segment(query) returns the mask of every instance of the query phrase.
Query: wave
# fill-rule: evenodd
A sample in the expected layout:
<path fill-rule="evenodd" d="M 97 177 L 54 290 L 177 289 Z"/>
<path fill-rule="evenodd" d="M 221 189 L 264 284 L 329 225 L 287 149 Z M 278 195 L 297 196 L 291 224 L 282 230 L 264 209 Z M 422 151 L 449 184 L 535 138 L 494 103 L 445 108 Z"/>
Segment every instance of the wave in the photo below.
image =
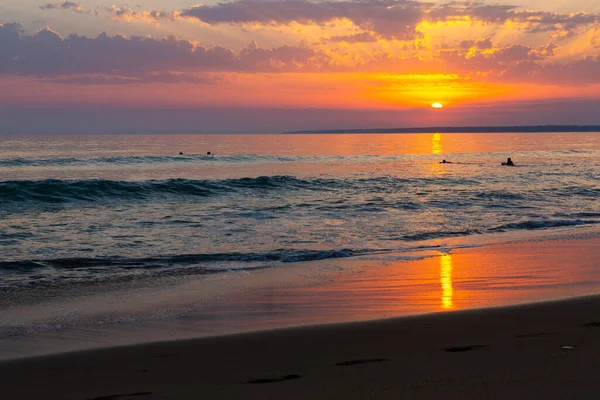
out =
<path fill-rule="evenodd" d="M 558 227 L 576 226 L 594 224 L 600 223 L 600 220 L 584 220 L 580 219 L 568 220 L 565 219 L 561 220 L 531 220 L 514 223 L 510 223 L 487 229 L 490 231 L 495 232 L 502 232 L 508 230 L 527 230 L 544 229 Z"/>
<path fill-rule="evenodd" d="M 409 241 L 422 241 L 432 239 L 444 238 L 451 237 L 466 236 L 474 234 L 478 234 L 482 232 L 475 230 L 465 230 L 463 231 L 446 231 L 426 232 L 415 234 L 405 235 L 400 238 L 401 239 Z"/>
<path fill-rule="evenodd" d="M 57 204 L 79 202 L 91 203 L 148 200 L 166 200 L 184 197 L 207 197 L 238 193 L 242 194 L 263 193 L 267 190 L 291 190 L 332 191 L 344 189 L 351 189 L 364 193 L 393 192 L 406 185 L 424 185 L 428 184 L 449 185 L 457 185 L 469 183 L 463 179 L 406 179 L 391 177 L 384 177 L 369 179 L 329 179 L 321 178 L 303 179 L 290 176 L 262 176 L 254 178 L 247 178 L 216 180 L 200 180 L 178 179 L 140 181 L 120 181 L 99 179 L 83 180 L 58 180 L 54 179 L 35 181 L 24 180 L 0 182 L 0 191 L 2 195 L 2 206 L 27 207 L 30 203 L 39 204 Z"/>
<path fill-rule="evenodd" d="M 41 259 L 37 260 L 20 260 L 0 262 L 0 273 L 4 277 L 0 284 L 0 292 L 14 291 L 24 286 L 29 288 L 42 287 L 46 288 L 75 283 L 92 284 L 108 281 L 115 283 L 148 278 L 167 277 L 176 277 L 194 275 L 208 275 L 229 272 L 245 272 L 271 267 L 276 263 L 290 263 L 352 257 L 367 254 L 382 254 L 390 251 L 375 249 L 351 249 L 329 250 L 294 249 L 282 249 L 259 253 L 227 253 L 193 254 L 139 258 L 113 257 Z"/>
<path fill-rule="evenodd" d="M 161 156 L 157 155 L 143 156 L 117 156 L 95 157 L 78 158 L 74 157 L 50 158 L 27 158 L 19 157 L 0 159 L 0 167 L 14 167 L 31 166 L 35 167 L 46 166 L 74 166 L 97 165 L 129 165 L 150 164 L 173 163 L 238 163 L 261 162 L 290 162 L 297 161 L 298 157 L 293 157 L 262 155 L 241 155 L 213 156 L 193 154 L 173 156 L 165 155 Z"/>
<path fill-rule="evenodd" d="M 533 230 L 554 228 L 576 226 L 600 224 L 600 220 L 578 219 L 562 219 L 560 220 L 531 220 L 505 224 L 487 229 L 488 232 L 500 232 L 520 230 Z M 458 231 L 439 231 L 425 232 L 414 234 L 405 235 L 393 239 L 411 241 L 423 241 L 433 239 L 456 237 L 482 234 L 486 232 L 486 229 L 467 229 Z M 600 216 L 598 213 L 584 213 L 582 214 L 575 214 L 574 216 L 580 215 L 590 217 Z"/>
<path fill-rule="evenodd" d="M 484 199 L 491 199 L 512 200 L 524 200 L 527 198 L 522 194 L 506 191 L 489 190 L 491 191 L 480 192 L 475 195 L 477 198 Z"/>
<path fill-rule="evenodd" d="M 0 262 L 0 269 L 13 270 L 26 270 L 42 268 L 69 269 L 100 268 L 118 267 L 123 269 L 158 268 L 216 262 L 276 262 L 287 263 L 349 257 L 368 254 L 385 252 L 391 250 L 368 249 L 313 250 L 309 249 L 280 249 L 269 252 L 255 253 L 224 253 L 190 254 L 169 256 L 138 258 L 110 257 L 86 258 L 66 258 L 35 260 L 27 260 Z"/>
<path fill-rule="evenodd" d="M 3 204 L 20 203 L 30 201 L 41 203 L 90 202 L 127 200 L 136 199 L 141 200 L 153 197 L 162 197 L 169 198 L 177 196 L 207 197 L 225 193 L 246 190 L 265 190 L 286 187 L 300 187 L 317 189 L 326 187 L 327 183 L 324 179 L 310 181 L 284 176 L 265 177 L 218 180 L 197 180 L 179 179 L 140 181 L 119 181 L 99 179 L 85 180 L 57 180 L 53 179 L 38 181 L 12 181 L 0 182 L 0 190 L 3 195 Z"/>

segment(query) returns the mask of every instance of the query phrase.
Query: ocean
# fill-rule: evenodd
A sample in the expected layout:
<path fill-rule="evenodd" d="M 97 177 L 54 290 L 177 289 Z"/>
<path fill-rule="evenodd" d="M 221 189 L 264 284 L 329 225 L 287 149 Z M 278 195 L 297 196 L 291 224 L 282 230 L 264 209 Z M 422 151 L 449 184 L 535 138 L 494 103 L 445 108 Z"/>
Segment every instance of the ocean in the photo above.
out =
<path fill-rule="evenodd" d="M 216 335 L 311 324 L 332 323 L 533 302 L 597 293 L 600 288 L 597 241 L 600 236 L 600 133 L 450 134 L 354 134 L 206 135 L 2 136 L 0 142 L 0 359 L 139 343 Z M 510 156 L 516 167 L 500 165 Z"/>
<path fill-rule="evenodd" d="M 390 252 L 412 252 L 442 245 L 446 238 L 470 238 L 468 243 L 477 243 L 478 235 L 594 225 L 600 223 L 600 133 L 529 133 L 525 134 L 249 135 L 3 136 L 0 145 L 0 292 L 39 290 L 75 282 L 101 285 L 156 276 L 214 275 L 224 271 L 261 269 L 276 264 Z M 511 156 L 517 167 L 499 165 Z M 439 164 L 444 158 L 452 164 Z"/>

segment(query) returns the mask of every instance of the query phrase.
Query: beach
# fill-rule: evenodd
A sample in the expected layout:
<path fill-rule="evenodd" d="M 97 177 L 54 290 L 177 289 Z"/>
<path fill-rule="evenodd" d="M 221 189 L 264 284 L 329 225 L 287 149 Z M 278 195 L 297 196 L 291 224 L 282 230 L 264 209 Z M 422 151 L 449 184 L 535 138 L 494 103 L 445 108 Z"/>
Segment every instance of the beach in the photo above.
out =
<path fill-rule="evenodd" d="M 596 134 L 436 134 L 428 135 L 228 135 L 20 136 L 0 144 L 0 194 L 0 383 L 3 398 L 26 399 L 335 398 L 536 398 L 595 397 L 597 369 L 600 280 L 599 139 Z M 499 163 L 511 156 L 518 167 L 505 169 Z"/>
<path fill-rule="evenodd" d="M 3 398 L 11 399 L 195 399 L 200 398 L 223 399 L 307 399 L 395 399 L 399 398 L 422 399 L 441 398 L 532 399 L 596 398 L 600 385 L 600 296 L 595 296 L 541 304 L 428 315 L 367 322 L 288 329 L 186 341 L 179 341 L 92 351 L 0 363 Z"/>
<path fill-rule="evenodd" d="M 254 331 L 143 344 L 111 346 L 109 341 L 97 350 L 55 352 L 59 354 L 1 361 L 0 374 L 4 396 L 13 399 L 100 399 L 143 398 L 153 399 L 232 398 L 257 399 L 428 398 L 593 398 L 600 388 L 600 296 L 587 294 L 600 292 L 597 268 L 600 249 L 598 238 L 582 238 L 567 240 L 536 240 L 453 250 L 451 277 L 442 270 L 444 255 L 419 260 L 398 262 L 335 260 L 336 264 L 360 263 L 363 268 L 324 283 L 266 287 L 243 295 L 244 311 L 240 313 L 239 296 L 222 301 L 218 307 L 204 312 L 237 315 L 238 331 L 251 326 Z M 396 274 L 402 274 L 404 281 L 419 279 L 410 272 L 419 270 L 422 280 L 411 293 L 394 285 Z M 195 316 L 176 323 L 192 330 L 208 322 Z M 78 332 L 80 336 L 111 336 L 105 326 Z M 286 318 L 272 323 L 284 303 Z M 503 284 L 499 287 L 486 273 L 485 267 Z M 167 322 L 162 325 L 164 338 L 168 329 L 177 330 Z M 319 265 L 333 261 L 316 261 L 315 270 L 324 271 Z M 53 333 L 73 340 L 75 334 Z M 436 282 L 437 288 L 426 285 L 427 278 Z M 259 316 L 258 310 L 270 308 L 274 309 Z M 438 271 L 427 271 L 426 266 L 437 267 Z M 55 342 L 43 337 L 47 346 Z"/>

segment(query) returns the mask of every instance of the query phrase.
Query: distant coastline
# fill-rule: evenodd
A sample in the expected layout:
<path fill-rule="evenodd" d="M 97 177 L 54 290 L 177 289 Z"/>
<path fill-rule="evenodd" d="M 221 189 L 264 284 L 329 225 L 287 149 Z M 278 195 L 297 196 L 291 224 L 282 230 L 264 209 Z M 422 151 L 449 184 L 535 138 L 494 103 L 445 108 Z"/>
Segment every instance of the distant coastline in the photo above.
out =
<path fill-rule="evenodd" d="M 458 126 L 434 127 L 417 127 L 395 128 L 361 129 L 345 129 L 323 130 L 302 130 L 283 132 L 283 134 L 353 134 L 376 133 L 513 133 L 570 132 L 600 132 L 600 125 L 537 125 L 535 126 Z"/>

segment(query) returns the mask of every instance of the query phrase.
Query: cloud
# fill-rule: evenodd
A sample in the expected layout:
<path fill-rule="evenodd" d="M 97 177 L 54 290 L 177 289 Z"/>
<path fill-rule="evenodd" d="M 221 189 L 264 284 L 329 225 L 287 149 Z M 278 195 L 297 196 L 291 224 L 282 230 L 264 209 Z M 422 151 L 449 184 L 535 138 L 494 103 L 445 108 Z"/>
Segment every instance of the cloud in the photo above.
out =
<path fill-rule="evenodd" d="M 472 1 L 470 2 L 453 2 L 431 8 L 427 18 L 433 21 L 459 21 L 467 18 L 474 22 L 500 25 L 510 22 L 517 28 L 532 33 L 548 32 L 558 36 L 569 36 L 575 33 L 579 28 L 600 22 L 600 14 L 576 13 L 564 13 L 526 10 L 516 5 L 490 4 L 480 1 Z"/>
<path fill-rule="evenodd" d="M 421 35 L 416 30 L 417 24 L 423 19 L 425 9 L 432 4 L 408 0 L 374 0 L 370 1 L 354 0 L 338 1 L 328 0 L 316 2 L 305 0 L 241 0 L 233 2 L 218 3 L 213 6 L 199 5 L 182 11 L 181 16 L 195 18 L 209 25 L 228 24 L 243 24 L 286 25 L 294 22 L 302 24 L 314 24 L 321 25 L 339 19 L 348 19 L 363 30 L 376 32 L 380 36 L 390 39 L 413 39 Z"/>
<path fill-rule="evenodd" d="M 590 45 L 595 48 L 600 48 L 600 23 L 598 23 L 591 29 L 590 30 L 591 36 L 590 41 Z"/>
<path fill-rule="evenodd" d="M 238 0 L 210 5 L 197 5 L 183 10 L 167 11 L 154 10 L 138 11 L 126 6 L 115 6 L 93 9 L 96 16 L 105 13 L 108 18 L 116 21 L 156 23 L 186 20 L 200 22 L 210 25 L 243 25 L 284 26 L 294 23 L 308 25 L 327 25 L 343 20 L 351 21 L 361 32 L 345 36 L 334 36 L 332 41 L 341 41 L 351 43 L 372 42 L 376 39 L 401 40 L 414 40 L 424 36 L 418 27 L 422 22 L 439 23 L 465 23 L 473 25 L 494 25 L 499 28 L 509 24 L 511 29 L 516 29 L 535 34 L 545 33 L 555 38 L 566 38 L 574 36 L 582 29 L 600 23 L 600 13 L 567 13 L 527 10 L 517 5 L 490 3 L 482 1 L 453 1 L 441 4 L 432 2 L 412 0 L 325 0 L 318 1 L 302 0 Z M 79 13 L 89 13 L 75 0 L 43 4 L 41 9 L 50 10 L 69 9 Z"/>
<path fill-rule="evenodd" d="M 160 38 L 132 36 L 128 38 L 122 35 L 110 36 L 103 33 L 94 38 L 72 34 L 66 38 L 46 27 L 32 35 L 25 34 L 19 24 L 0 24 L 0 74 L 15 74 L 48 77 L 65 75 L 94 74 L 136 78 L 140 82 L 150 81 L 149 76 L 155 81 L 159 76 L 164 79 L 183 76 L 181 75 L 147 75 L 160 72 L 181 73 L 207 71 L 274 72 L 291 72 L 317 68 L 329 62 L 329 57 L 315 50 L 303 47 L 283 46 L 270 49 L 261 49 L 253 42 L 246 48 L 237 53 L 230 49 L 218 46 L 207 48 L 190 41 L 171 36 Z"/>
<path fill-rule="evenodd" d="M 515 62 L 527 60 L 540 60 L 541 56 L 537 54 L 531 47 L 520 45 L 513 45 L 506 48 L 494 52 L 494 59 L 500 62 L 505 63 Z"/>
<path fill-rule="evenodd" d="M 422 21 L 439 22 L 468 21 L 473 24 L 501 25 L 511 22 L 513 27 L 532 33 L 546 32 L 559 37 L 567 37 L 572 35 L 580 28 L 600 21 L 600 15 L 581 13 L 558 13 L 525 10 L 515 5 L 489 4 L 480 1 L 454 2 L 440 4 L 407 0 L 345 0 L 339 1 L 327 0 L 315 2 L 306 0 L 238 0 L 238 1 L 218 3 L 212 6 L 200 5 L 181 11 L 181 16 L 197 19 L 209 25 L 236 24 L 288 25 L 292 23 L 321 25 L 343 19 L 349 20 L 364 31 L 369 32 L 386 39 L 410 40 L 422 36 L 417 27 Z"/>
<path fill-rule="evenodd" d="M 168 84 L 177 83 L 198 84 L 202 85 L 219 84 L 226 80 L 224 77 L 213 74 L 196 74 L 165 72 L 160 72 L 156 73 L 150 73 L 138 76 L 119 76 L 103 74 L 89 74 L 69 76 L 46 78 L 39 79 L 43 82 L 82 85 L 137 85 L 151 83 L 164 83 Z"/>
<path fill-rule="evenodd" d="M 71 10 L 77 13 L 89 13 L 82 6 L 80 3 L 71 1 L 65 1 L 61 2 L 49 3 L 39 6 L 40 9 L 47 10 Z"/>
<path fill-rule="evenodd" d="M 272 48 L 261 48 L 253 41 L 240 51 L 218 46 L 208 48 L 191 41 L 171 36 L 160 38 L 101 34 L 94 38 L 74 34 L 64 37 L 49 28 L 45 28 L 33 34 L 26 34 L 19 24 L 0 24 L 0 75 L 13 75 L 32 76 L 47 82 L 70 84 L 100 84 L 104 85 L 165 83 L 218 84 L 227 73 L 281 73 L 300 72 L 323 73 L 370 72 L 400 74 L 446 73 L 477 80 L 491 80 L 505 82 L 523 82 L 559 85 L 580 85 L 600 83 L 600 56 L 585 57 L 579 60 L 555 58 L 556 44 L 552 43 L 537 47 L 516 44 L 501 48 L 493 48 L 490 38 L 463 41 L 458 48 L 440 50 L 431 56 L 421 57 L 416 54 L 406 57 L 378 52 L 366 58 L 348 56 L 344 65 L 337 62 L 335 57 L 315 48 L 284 45 Z M 331 41 L 373 40 L 366 35 L 332 36 Z"/>
<path fill-rule="evenodd" d="M 483 50 L 492 49 L 493 45 L 491 39 L 492 38 L 484 38 L 486 39 L 470 40 L 463 40 L 458 46 L 462 49 L 468 49 L 475 48 L 481 50 Z"/>
<path fill-rule="evenodd" d="M 538 83 L 546 84 L 559 85 L 586 86 L 600 83 L 600 55 L 595 56 L 589 56 L 573 62 L 565 63 L 556 62 L 552 63 L 542 64 L 530 61 L 523 61 L 509 67 L 498 77 L 501 79 L 516 82 L 521 82 L 534 81 Z"/>
<path fill-rule="evenodd" d="M 340 36 L 333 36 L 327 40 L 333 42 L 359 43 L 363 43 L 374 42 L 378 41 L 378 38 L 373 34 L 369 32 L 363 32 L 355 34 Z"/>
<path fill-rule="evenodd" d="M 170 12 L 153 10 L 147 11 L 135 11 L 127 7 L 118 7 L 114 5 L 103 9 L 108 13 L 108 17 L 112 20 L 130 22 L 147 22 L 151 23 L 164 22 L 173 22 L 182 19 L 180 13 L 176 11 Z"/>

